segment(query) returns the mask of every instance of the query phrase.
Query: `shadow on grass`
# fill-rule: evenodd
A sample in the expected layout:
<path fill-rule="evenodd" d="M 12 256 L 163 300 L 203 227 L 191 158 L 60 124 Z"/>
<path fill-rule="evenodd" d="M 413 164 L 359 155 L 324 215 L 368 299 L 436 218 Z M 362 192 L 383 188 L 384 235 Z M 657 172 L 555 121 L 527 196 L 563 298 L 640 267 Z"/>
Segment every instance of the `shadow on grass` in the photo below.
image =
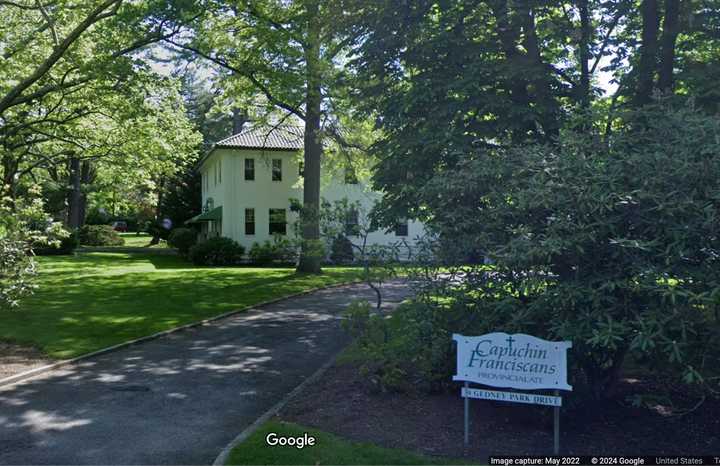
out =
<path fill-rule="evenodd" d="M 3 314 L 0 329 L 0 339 L 9 339 L 39 346 L 53 358 L 67 358 L 262 302 L 323 286 L 350 281 L 357 277 L 358 271 L 350 269 L 333 269 L 322 275 L 298 275 L 291 269 L 216 268 L 197 268 L 174 256 L 145 256 L 97 253 L 81 255 L 46 263 L 36 294 L 24 300 L 19 311 Z"/>
<path fill-rule="evenodd" d="M 326 290 L 274 304 L 265 308 L 198 327 L 90 359 L 12 387 L 0 388 L 0 464 L 209 464 L 221 449 L 235 436 L 344 346 L 348 338 L 339 330 L 340 314 L 352 299 L 372 299 L 372 293 L 362 285 L 337 290 Z M 266 296 L 259 291 L 274 287 L 291 292 L 301 284 L 286 272 L 275 270 L 269 278 L 260 271 L 251 271 L 243 277 L 219 274 L 198 277 L 194 270 L 171 279 L 171 274 L 156 274 L 148 279 L 139 274 L 121 278 L 100 277 L 88 281 L 87 286 L 75 285 L 47 296 L 35 305 L 46 307 L 41 318 L 30 311 L 29 334 L 47 331 L 47 335 L 64 334 L 60 343 L 76 350 L 113 338 L 124 338 L 123 331 L 147 331 L 157 322 L 176 323 L 185 318 L 195 319 L 218 304 L 231 307 L 250 299 L 243 290 L 255 290 L 254 297 Z M 392 290 L 396 303 L 407 295 L 407 289 L 399 285 Z M 95 298 L 78 306 L 79 296 L 95 292 Z M 145 307 L 134 308 L 130 304 L 145 295 Z M 43 328 L 42 319 L 50 319 L 48 328 Z M 70 302 L 69 312 L 60 313 Z"/>

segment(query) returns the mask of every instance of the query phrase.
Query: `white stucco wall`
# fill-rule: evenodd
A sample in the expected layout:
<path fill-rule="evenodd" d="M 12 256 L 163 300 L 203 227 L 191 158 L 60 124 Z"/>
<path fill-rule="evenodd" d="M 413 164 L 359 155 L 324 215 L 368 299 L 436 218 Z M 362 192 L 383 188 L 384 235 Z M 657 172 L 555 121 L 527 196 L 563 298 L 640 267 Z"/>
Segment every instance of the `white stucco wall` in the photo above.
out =
<path fill-rule="evenodd" d="M 211 196 L 214 202 L 214 207 L 223 206 L 222 236 L 230 237 L 248 249 L 256 242 L 260 243 L 273 238 L 269 233 L 269 209 L 286 209 L 288 223 L 287 230 L 288 237 L 293 234 L 293 225 L 298 216 L 290 211 L 290 198 L 302 200 L 302 182 L 299 176 L 298 153 L 293 151 L 268 151 L 233 149 L 216 149 L 205 161 L 200 168 L 203 179 L 203 206 Z M 364 211 L 369 212 L 374 202 L 380 198 L 379 193 L 368 190 L 364 184 L 345 184 L 344 173 L 328 173 L 323 166 L 323 183 L 321 187 L 321 197 L 331 202 L 345 198 L 352 202 L 359 201 Z M 391 244 L 403 239 L 412 245 L 414 239 L 423 234 L 423 224 L 410 221 L 408 225 L 408 236 L 399 238 L 393 231 L 388 233 L 381 231 L 373 232 L 368 239 L 371 244 Z M 245 235 L 245 208 L 255 208 L 255 235 Z M 255 181 L 244 180 L 244 158 L 255 158 Z M 282 159 L 282 181 L 272 181 L 271 159 Z M 222 182 L 215 184 L 214 169 L 222 165 Z"/>

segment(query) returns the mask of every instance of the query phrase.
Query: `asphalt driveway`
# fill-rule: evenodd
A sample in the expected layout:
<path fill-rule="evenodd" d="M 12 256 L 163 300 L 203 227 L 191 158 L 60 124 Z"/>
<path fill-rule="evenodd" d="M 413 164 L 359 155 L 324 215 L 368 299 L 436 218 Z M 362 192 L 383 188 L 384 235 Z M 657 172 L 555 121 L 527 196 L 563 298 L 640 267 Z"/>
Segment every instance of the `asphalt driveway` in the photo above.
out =
<path fill-rule="evenodd" d="M 340 313 L 354 299 L 374 299 L 374 293 L 365 285 L 352 285 L 321 291 L 262 307 L 206 325 L 90 359 L 75 366 L 51 372 L 15 385 L 0 388 L 0 464 L 209 464 L 235 436 L 320 367 L 348 341 L 340 328 Z M 384 296 L 389 307 L 404 299 L 409 292 L 404 284 L 386 284 Z"/>

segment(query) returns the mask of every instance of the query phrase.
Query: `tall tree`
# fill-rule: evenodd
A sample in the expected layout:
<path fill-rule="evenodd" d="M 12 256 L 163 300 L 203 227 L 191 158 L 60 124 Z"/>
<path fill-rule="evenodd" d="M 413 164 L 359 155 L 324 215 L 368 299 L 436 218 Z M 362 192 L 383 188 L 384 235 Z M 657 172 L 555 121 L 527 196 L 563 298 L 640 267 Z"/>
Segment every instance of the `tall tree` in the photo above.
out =
<path fill-rule="evenodd" d="M 657 66 L 658 38 L 659 22 L 660 18 L 658 8 L 657 0 L 643 0 L 640 8 L 642 20 L 641 45 L 639 51 L 639 60 L 636 68 L 637 80 L 637 87 L 635 97 L 637 105 L 644 105 L 651 102 L 652 94 Z"/>
<path fill-rule="evenodd" d="M 671 92 L 673 87 L 675 58 L 675 50 L 677 38 L 679 31 L 679 26 L 680 4 L 679 0 L 665 0 L 665 10 L 661 40 L 661 52 L 658 83 L 659 89 L 664 92 Z"/>
<path fill-rule="evenodd" d="M 168 44 L 209 60 L 223 72 L 222 81 L 229 93 L 241 98 L 245 96 L 261 96 L 267 109 L 284 113 L 276 125 L 295 119 L 302 120 L 304 127 L 304 176 L 302 250 L 298 271 L 320 273 L 319 229 L 318 214 L 320 207 L 320 167 L 323 151 L 323 122 L 327 119 L 339 70 L 338 61 L 351 39 L 337 33 L 328 5 L 317 0 L 242 0 L 235 2 L 208 1 L 201 17 L 188 40 L 166 39 Z"/>
<path fill-rule="evenodd" d="M 355 94 L 357 106 L 374 119 L 383 136 L 371 149 L 380 161 L 374 175 L 375 187 L 385 192 L 380 218 L 387 227 L 401 216 L 431 217 L 433 213 L 417 203 L 425 185 L 441 171 L 452 167 L 461 159 L 479 156 L 490 148 L 505 145 L 535 143 L 554 144 L 562 128 L 576 119 L 576 109 L 594 113 L 610 130 L 619 119 L 618 109 L 649 104 L 658 88 L 666 92 L 691 85 L 706 86 L 708 99 L 713 95 L 709 81 L 716 48 L 699 45 L 715 43 L 717 8 L 672 0 L 575 0 L 568 2 L 533 0 L 520 2 L 467 0 L 397 2 L 342 0 L 343 9 L 353 15 L 344 27 L 363 38 L 353 50 L 351 65 L 358 90 Z M 683 17 L 696 18 L 692 32 Z M 694 67 L 702 69 L 702 79 L 697 72 L 685 74 Z"/>
<path fill-rule="evenodd" d="M 4 19 L 0 29 L 0 116 L 0 154 L 4 194 L 15 195 L 14 186 L 19 178 L 36 164 L 48 166 L 53 159 L 68 157 L 68 150 L 48 150 L 47 143 L 71 144 L 72 132 L 81 127 L 80 120 L 102 117 L 110 107 L 104 107 L 95 101 L 107 102 L 107 96 L 123 96 L 128 87 L 147 76 L 147 66 L 139 58 L 140 51 L 148 45 L 175 34 L 184 20 L 182 8 L 175 8 L 159 1 L 130 2 L 126 0 L 95 0 L 83 2 L 60 0 L 50 2 L 21 0 L 0 3 L 0 16 Z"/>

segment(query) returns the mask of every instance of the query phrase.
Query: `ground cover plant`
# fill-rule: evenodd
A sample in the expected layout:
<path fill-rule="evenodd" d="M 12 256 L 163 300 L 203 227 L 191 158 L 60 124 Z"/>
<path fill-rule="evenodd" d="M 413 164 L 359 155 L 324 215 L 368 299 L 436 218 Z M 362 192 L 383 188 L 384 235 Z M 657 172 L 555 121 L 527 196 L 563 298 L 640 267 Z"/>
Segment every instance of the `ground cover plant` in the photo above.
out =
<path fill-rule="evenodd" d="M 36 257 L 38 268 L 37 287 L 35 294 L 25 299 L 16 310 L 0 314 L 0 339 L 36 346 L 54 358 L 68 358 L 153 333 L 257 303 L 318 287 L 355 280 L 360 274 L 356 268 L 327 268 L 323 275 L 297 274 L 290 268 L 215 268 L 197 267 L 174 255 L 103 253 L 85 253 L 71 256 Z"/>

